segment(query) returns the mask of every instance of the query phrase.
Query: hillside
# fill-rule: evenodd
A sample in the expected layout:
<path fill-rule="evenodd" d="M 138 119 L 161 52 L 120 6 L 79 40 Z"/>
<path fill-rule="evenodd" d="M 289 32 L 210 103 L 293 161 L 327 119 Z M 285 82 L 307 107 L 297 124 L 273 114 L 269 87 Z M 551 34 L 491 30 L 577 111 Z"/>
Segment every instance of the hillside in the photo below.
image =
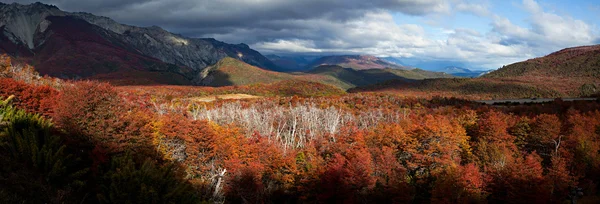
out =
<path fill-rule="evenodd" d="M 270 83 L 285 80 L 295 79 L 297 77 L 290 74 L 266 70 L 253 66 L 232 58 L 226 57 L 217 63 L 206 68 L 201 73 L 197 83 L 202 85 L 211 86 L 246 85 L 260 83 Z"/>
<path fill-rule="evenodd" d="M 307 66 L 313 61 L 314 61 L 316 57 L 296 56 L 282 56 L 276 55 L 270 54 L 272 55 L 265 55 L 268 59 L 272 61 L 276 66 L 280 67 L 282 71 L 301 71 L 306 70 L 309 68 Z"/>
<path fill-rule="evenodd" d="M 474 79 L 457 79 L 453 80 L 437 79 L 417 81 L 408 84 L 403 81 L 395 81 L 364 87 L 357 88 L 349 91 L 356 92 L 400 92 L 405 94 L 409 93 L 415 95 L 435 95 L 452 96 L 475 99 L 508 98 L 551 97 L 582 97 L 596 95 L 600 92 L 600 45 L 562 49 L 546 56 L 512 64 Z"/>
<path fill-rule="evenodd" d="M 510 79 L 522 83 L 528 83 L 538 87 L 547 87 L 558 91 L 570 96 L 583 96 L 595 94 L 600 91 L 600 45 L 595 45 L 591 46 L 587 46 L 568 48 L 555 52 L 543 57 L 528 60 L 505 66 L 481 77 L 492 79 L 502 79 L 506 80 Z"/>
<path fill-rule="evenodd" d="M 356 70 L 337 66 L 320 66 L 306 72 L 286 73 L 267 70 L 253 66 L 233 58 L 225 58 L 214 65 L 208 67 L 201 72 L 197 80 L 193 83 L 208 86 L 220 86 L 243 85 L 262 83 L 271 83 L 286 80 L 297 80 L 315 82 L 331 85 L 345 90 L 359 86 L 364 86 L 382 82 L 388 80 L 396 79 L 399 80 L 417 80 L 429 78 L 443 78 L 452 76 L 448 74 L 425 71 L 417 69 L 411 70 L 385 69 Z"/>
<path fill-rule="evenodd" d="M 410 81 L 392 80 L 373 85 L 354 88 L 347 91 L 351 93 L 368 92 L 380 92 L 397 93 L 408 96 L 423 97 L 432 97 L 436 96 L 453 97 L 475 100 L 488 99 L 502 99 L 525 98 L 549 98 L 562 97 L 561 93 L 551 89 L 546 89 L 520 83 L 515 83 L 498 80 L 482 79 L 455 78 L 453 79 L 429 79 L 414 81 Z"/>
<path fill-rule="evenodd" d="M 505 66 L 497 70 L 483 76 L 489 78 L 526 77 L 533 77 L 537 76 L 550 77 L 569 77 L 600 78 L 600 45 L 594 45 L 592 46 L 587 46 L 568 48 L 555 52 L 543 57 L 531 59 Z"/>
<path fill-rule="evenodd" d="M 333 77 L 350 84 L 354 86 L 363 86 L 382 82 L 393 79 L 407 81 L 418 80 L 430 78 L 447 78 L 452 76 L 443 73 L 431 72 L 418 69 L 409 70 L 391 69 L 379 69 L 357 70 L 348 68 L 344 68 L 340 66 L 324 65 L 315 68 L 307 73 L 329 76 Z"/>
<path fill-rule="evenodd" d="M 350 68 L 358 70 L 373 69 L 383 69 L 387 68 L 398 69 L 410 69 L 410 68 L 395 64 L 379 58 L 374 56 L 364 55 L 340 55 L 336 56 L 328 56 L 322 57 L 309 64 L 308 67 L 311 68 L 317 67 L 323 65 L 337 65 L 346 68 Z"/>

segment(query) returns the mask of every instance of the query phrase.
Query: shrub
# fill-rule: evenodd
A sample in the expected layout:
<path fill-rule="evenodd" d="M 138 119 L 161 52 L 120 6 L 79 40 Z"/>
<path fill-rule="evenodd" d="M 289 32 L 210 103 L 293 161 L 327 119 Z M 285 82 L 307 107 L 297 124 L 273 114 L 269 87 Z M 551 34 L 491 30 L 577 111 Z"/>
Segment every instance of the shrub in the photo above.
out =
<path fill-rule="evenodd" d="M 6 163 L 0 171 L 12 172 L 5 182 L 15 184 L 13 191 L 20 192 L 13 195 L 18 197 L 19 194 L 27 199 L 33 199 L 51 200 L 54 202 L 64 202 L 66 198 L 55 192 L 47 198 L 43 199 L 43 196 L 36 196 L 32 198 L 26 194 L 39 193 L 43 192 L 35 192 L 36 188 L 42 191 L 62 191 L 62 195 L 67 195 L 84 187 L 85 183 L 81 179 L 89 170 L 80 167 L 81 161 L 76 155 L 68 153 L 61 137 L 51 133 L 52 125 L 50 121 L 37 114 L 31 114 L 24 111 L 15 109 L 8 105 L 6 100 L 0 103 L 0 124 L 4 125 L 2 132 L 0 132 L 0 150 L 4 156 L 0 159 L 10 161 Z M 33 173 L 34 177 L 27 176 L 28 173 Z M 23 171 L 18 170 L 25 168 Z M 38 176 L 41 180 L 36 179 Z"/>
<path fill-rule="evenodd" d="M 72 86 L 64 87 L 57 102 L 53 118 L 58 126 L 68 132 L 74 139 L 88 142 L 94 145 L 99 145 L 111 152 L 120 152 L 129 149 L 147 150 L 147 145 L 149 145 L 151 130 L 146 128 L 149 122 L 147 117 L 143 114 L 127 105 L 110 84 L 85 81 L 76 83 Z"/>
<path fill-rule="evenodd" d="M 175 166 L 171 164 L 162 166 L 157 164 L 151 160 L 147 159 L 141 163 L 135 161 L 129 153 L 122 156 L 113 157 L 111 161 L 108 169 L 100 179 L 100 192 L 96 195 L 100 203 L 199 203 L 199 199 L 191 185 L 182 179 Z"/>
<path fill-rule="evenodd" d="M 0 97 L 7 97 L 11 95 L 16 96 L 12 103 L 16 107 L 24 110 L 30 113 L 38 113 L 44 116 L 50 116 L 53 110 L 53 104 L 55 103 L 58 92 L 53 88 L 48 86 L 40 85 L 33 85 L 7 78 L 0 78 Z"/>

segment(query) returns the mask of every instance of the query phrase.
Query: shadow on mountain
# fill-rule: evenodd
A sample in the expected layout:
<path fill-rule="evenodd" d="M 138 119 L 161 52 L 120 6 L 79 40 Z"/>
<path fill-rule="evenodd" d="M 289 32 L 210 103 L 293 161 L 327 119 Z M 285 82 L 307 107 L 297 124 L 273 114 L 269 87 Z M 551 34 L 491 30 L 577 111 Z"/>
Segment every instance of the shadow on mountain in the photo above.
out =
<path fill-rule="evenodd" d="M 393 73 L 386 69 L 357 70 L 349 68 L 344 68 L 337 66 L 321 66 L 307 72 L 305 73 L 314 74 L 331 76 L 341 81 L 355 87 L 365 86 L 379 83 L 390 80 L 409 81 L 415 81 L 400 75 Z M 406 71 L 404 70 L 397 70 L 400 71 Z"/>
<path fill-rule="evenodd" d="M 231 75 L 220 70 L 216 69 L 217 70 L 211 70 L 209 74 L 206 75 L 206 77 L 199 79 L 196 83 L 197 85 L 206 86 L 217 87 L 228 86 L 241 85 L 234 83 L 231 79 Z"/>

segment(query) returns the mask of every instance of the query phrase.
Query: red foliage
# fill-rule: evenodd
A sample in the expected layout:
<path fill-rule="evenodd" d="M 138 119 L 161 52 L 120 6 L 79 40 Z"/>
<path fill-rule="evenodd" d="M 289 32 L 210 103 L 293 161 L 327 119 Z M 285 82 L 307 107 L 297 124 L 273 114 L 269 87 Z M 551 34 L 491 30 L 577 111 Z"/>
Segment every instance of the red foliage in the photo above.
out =
<path fill-rule="evenodd" d="M 373 188 L 375 184 L 375 179 L 372 175 L 373 171 L 372 163 L 369 154 L 363 149 L 356 152 L 352 152 L 351 155 L 343 156 L 337 153 L 333 155 L 332 159 L 327 166 L 327 170 L 322 175 L 320 186 L 321 191 L 318 198 L 323 202 L 332 202 L 336 201 L 351 202 L 357 202 L 362 194 L 363 196 Z"/>
<path fill-rule="evenodd" d="M 141 111 L 128 106 L 111 86 L 105 83 L 100 83 L 86 81 L 82 82 L 78 82 L 71 86 L 64 87 L 56 104 L 55 111 L 52 116 L 57 126 L 66 130 L 76 140 L 82 140 L 96 145 L 100 145 L 111 152 L 119 152 L 128 149 L 134 151 L 153 151 L 147 149 L 150 143 L 149 115 Z"/>
<path fill-rule="evenodd" d="M 541 163 L 541 159 L 535 152 L 528 155 L 524 158 L 517 158 L 512 161 L 507 161 L 504 167 L 487 168 L 488 180 L 487 190 L 491 193 L 490 199 L 496 202 L 536 203 L 546 203 L 550 198 L 550 191 L 545 185 L 545 180 L 543 176 L 543 169 Z"/>
<path fill-rule="evenodd" d="M 159 117 L 159 121 L 155 125 L 155 139 L 154 144 L 158 146 L 166 154 L 171 157 L 185 157 L 183 159 L 187 165 L 199 167 L 197 173 L 206 173 L 209 167 L 209 163 L 215 156 L 215 147 L 217 143 L 215 133 L 209 126 L 207 122 L 190 120 L 178 114 L 167 114 Z M 186 154 L 177 156 L 173 155 L 178 147 L 173 146 L 179 146 L 185 148 L 184 152 L 178 152 L 178 154 Z"/>
<path fill-rule="evenodd" d="M 483 175 L 475 164 L 471 163 L 464 166 L 460 166 L 447 169 L 444 173 L 439 175 L 435 182 L 432 192 L 432 203 L 481 203 L 485 201 L 486 191 L 485 193 L 484 184 L 485 184 Z"/>
<path fill-rule="evenodd" d="M 41 86 L 28 84 L 21 82 L 8 78 L 0 78 L 0 97 L 6 98 L 11 95 L 15 95 L 16 98 L 11 102 L 15 107 L 26 110 L 27 112 L 34 113 L 38 113 L 47 116 L 51 115 L 53 110 L 53 106 L 57 100 L 58 92 L 53 88 L 48 86 L 42 85 Z"/>
<path fill-rule="evenodd" d="M 233 89 L 192 88 L 171 87 L 152 92 L 146 89 L 115 88 L 107 84 L 81 81 L 63 88 L 58 99 L 48 100 L 55 90 L 2 79 L 0 94 L 7 95 L 17 93 L 17 103 L 33 112 L 49 112 L 59 127 L 71 134 L 72 139 L 80 139 L 92 143 L 91 160 L 93 172 L 114 153 L 126 150 L 138 152 L 162 152 L 164 157 L 181 163 L 192 183 L 209 186 L 215 172 L 227 168 L 223 183 L 226 202 L 371 202 L 375 203 L 412 202 L 455 203 L 506 202 L 563 202 L 574 185 L 582 185 L 592 193 L 596 183 L 600 183 L 600 112 L 595 102 L 554 104 L 541 106 L 497 107 L 470 104 L 459 100 L 437 98 L 430 100 L 407 98 L 382 94 L 355 94 L 338 97 L 305 98 L 301 97 L 274 98 L 240 102 L 243 109 L 259 102 L 265 108 L 272 106 L 287 107 L 311 103 L 324 110 L 331 107 L 355 119 L 340 125 L 336 133 L 324 133 L 297 146 L 284 145 L 261 135 L 233 124 L 219 124 L 215 122 L 192 120 L 185 110 L 191 102 L 179 99 L 191 97 L 208 89 L 210 93 Z M 176 108 L 161 114 L 151 111 L 155 101 L 168 101 Z M 392 115 L 397 117 L 370 123 L 361 122 L 365 113 Z M 206 105 L 209 109 L 231 101 L 219 101 Z M 562 110 L 549 110 L 559 105 Z"/>

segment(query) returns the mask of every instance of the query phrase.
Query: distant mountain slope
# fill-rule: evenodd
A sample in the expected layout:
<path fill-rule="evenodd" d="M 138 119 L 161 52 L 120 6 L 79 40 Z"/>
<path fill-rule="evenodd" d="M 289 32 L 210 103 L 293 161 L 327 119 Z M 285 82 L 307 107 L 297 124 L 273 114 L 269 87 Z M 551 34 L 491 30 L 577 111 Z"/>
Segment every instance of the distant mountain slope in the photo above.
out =
<path fill-rule="evenodd" d="M 563 49 L 546 56 L 512 64 L 474 79 L 458 79 L 454 80 L 436 79 L 412 82 L 408 84 L 404 81 L 390 82 L 353 89 L 354 92 L 367 91 L 377 92 L 382 91 L 389 91 L 406 93 L 429 94 L 436 93 L 441 95 L 474 98 L 501 98 L 558 97 L 581 97 L 600 94 L 600 45 Z"/>
<path fill-rule="evenodd" d="M 505 66 L 504 67 L 483 76 L 483 77 L 492 78 L 518 77 L 529 76 L 533 77 L 537 76 L 556 77 L 589 77 L 600 78 L 600 45 L 594 45 L 592 46 L 587 46 L 568 48 L 555 52 L 543 57 L 528 60 Z"/>
<path fill-rule="evenodd" d="M 384 58 L 380 58 L 382 59 L 392 63 L 397 64 L 395 65 L 405 66 L 405 63 L 401 60 L 397 58 L 393 57 L 382 57 Z"/>
<path fill-rule="evenodd" d="M 487 72 L 488 71 L 474 71 L 466 68 L 454 66 L 448 66 L 438 70 L 436 71 L 442 72 L 456 76 L 461 77 L 477 77 Z"/>
<path fill-rule="evenodd" d="M 261 83 L 264 84 L 290 80 L 316 82 L 331 85 L 344 90 L 345 90 L 356 86 L 336 77 L 324 74 L 302 73 L 293 73 L 295 74 L 267 70 L 259 68 L 233 58 L 225 58 L 214 65 L 208 67 L 200 73 L 200 76 L 195 83 L 207 86 L 227 86 L 236 85 L 234 86 L 257 84 Z"/>
<path fill-rule="evenodd" d="M 283 80 L 289 80 L 297 78 L 290 74 L 265 70 L 248 64 L 233 58 L 227 57 L 213 65 L 209 66 L 200 73 L 199 84 L 203 85 L 212 86 L 246 85 L 260 83 L 271 83 Z"/>
<path fill-rule="evenodd" d="M 540 98 L 552 98 L 562 96 L 559 92 L 550 89 L 546 89 L 520 83 L 512 83 L 499 80 L 481 79 L 453 78 L 455 79 L 429 79 L 413 81 L 390 80 L 382 83 L 351 89 L 347 91 L 352 93 L 361 92 L 393 92 L 411 96 L 428 97 L 435 96 L 456 97 L 470 99 L 500 99 L 523 98 L 539 97 Z"/>
<path fill-rule="evenodd" d="M 317 67 L 307 73 L 334 77 L 342 81 L 351 85 L 351 87 L 358 86 L 363 86 L 382 82 L 393 79 L 398 80 L 417 80 L 431 78 L 443 78 L 452 77 L 452 76 L 442 73 L 431 72 L 418 69 L 411 70 L 389 69 L 379 69 L 357 70 L 334 65 L 323 65 L 318 67 Z"/>
<path fill-rule="evenodd" d="M 117 80 L 124 84 L 130 79 L 126 77 L 141 75 L 154 78 L 149 80 L 138 77 L 140 80 L 179 84 L 189 84 L 194 81 L 200 71 L 206 67 L 226 57 L 233 57 L 253 65 L 267 69 L 278 70 L 277 66 L 256 51 L 251 49 L 246 44 L 231 45 L 212 39 L 204 39 L 188 38 L 168 32 L 158 27 L 150 27 L 144 28 L 120 24 L 108 18 L 95 16 L 87 13 L 71 13 L 62 11 L 56 7 L 39 3 L 23 5 L 17 3 L 7 4 L 0 3 L 0 52 L 28 60 L 38 68 L 41 73 L 64 78 L 96 78 Z M 131 79 L 132 83 L 137 84 L 137 79 Z"/>
<path fill-rule="evenodd" d="M 317 67 L 323 65 L 337 65 L 346 68 L 350 68 L 358 70 L 373 69 L 383 69 L 387 68 L 398 69 L 410 69 L 412 68 L 402 66 L 379 58 L 374 56 L 364 55 L 340 55 L 336 56 L 328 56 L 322 57 L 309 64 L 308 67 L 311 68 Z"/>
<path fill-rule="evenodd" d="M 377 83 L 392 79 L 403 80 L 416 80 L 435 77 L 452 77 L 443 73 L 436 73 L 416 69 L 412 70 L 381 69 L 361 70 L 357 70 L 335 66 L 320 66 L 308 72 L 285 73 L 272 71 L 259 68 L 245 63 L 233 58 L 225 58 L 214 65 L 208 67 L 201 72 L 198 80 L 194 83 L 211 86 L 247 85 L 261 83 L 271 83 L 286 80 L 298 80 L 316 82 L 335 86 L 345 90 L 351 88 L 358 86 L 363 86 Z"/>
<path fill-rule="evenodd" d="M 486 78 L 511 80 L 530 83 L 542 87 L 552 88 L 569 96 L 583 96 L 596 94 L 600 92 L 600 45 L 595 45 L 591 46 L 585 46 L 568 48 L 555 52 L 543 57 L 528 60 L 505 66 L 497 70 L 481 76 Z"/>
<path fill-rule="evenodd" d="M 312 57 L 296 56 L 282 56 L 276 55 L 270 54 L 272 55 L 265 55 L 268 59 L 272 61 L 275 65 L 281 68 L 280 70 L 287 71 L 302 71 L 308 69 L 307 66 L 314 60 Z"/>

